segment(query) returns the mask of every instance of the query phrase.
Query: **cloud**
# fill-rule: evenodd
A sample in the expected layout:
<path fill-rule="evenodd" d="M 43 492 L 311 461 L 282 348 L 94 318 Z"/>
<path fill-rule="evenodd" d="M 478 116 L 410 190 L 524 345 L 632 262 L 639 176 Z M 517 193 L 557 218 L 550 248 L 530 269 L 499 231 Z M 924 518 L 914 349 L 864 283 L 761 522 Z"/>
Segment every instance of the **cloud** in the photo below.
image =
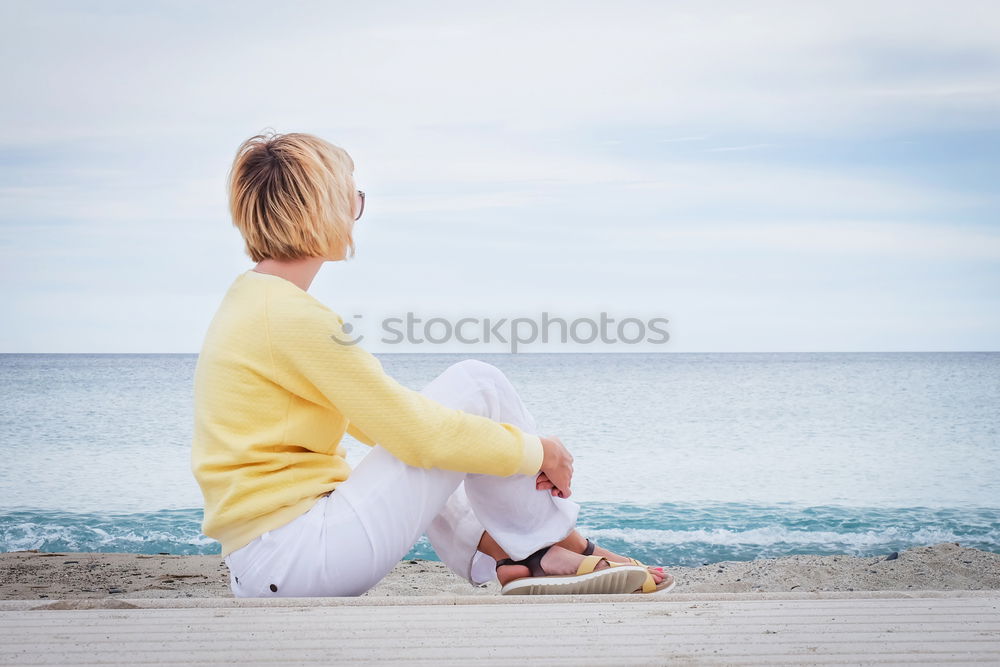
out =
<path fill-rule="evenodd" d="M 0 75 L 20 103 L 6 106 L 0 137 L 7 142 L 45 139 L 54 128 L 62 135 L 98 134 L 123 138 L 150 131 L 170 132 L 274 121 L 330 128 L 385 128 L 429 123 L 496 122 L 515 131 L 538 132 L 590 124 L 626 115 L 631 122 L 769 129 L 850 128 L 859 123 L 916 127 L 939 122 L 932 100 L 922 109 L 906 109 L 872 93 L 901 78 L 881 70 L 888 32 L 896 59 L 930 51 L 942 57 L 920 61 L 906 75 L 906 86 L 937 86 L 953 82 L 956 72 L 965 72 L 961 86 L 990 88 L 995 83 L 998 47 L 993 30 L 1000 8 L 992 3 L 965 3 L 959 8 L 925 2 L 915 11 L 911 3 L 755 3 L 752 12 L 739 3 L 720 3 L 682 10 L 659 3 L 630 3 L 627 11 L 596 3 L 492 6 L 446 3 L 424 7 L 291 3 L 292 11 L 276 12 L 266 3 L 221 3 L 197 7 L 198 21 L 188 20 L 193 5 L 151 2 L 141 10 L 111 3 L 100 13 L 71 5 L 35 4 L 29 9 L 8 5 L 5 47 L 6 61 L 20 63 Z M 966 100 L 966 116 L 991 108 L 996 99 Z M 964 54 L 945 68 L 935 64 L 951 53 Z M 966 62 L 973 57 L 983 64 L 970 71 Z M 51 128 L 54 117 L 67 122 Z"/>
<path fill-rule="evenodd" d="M 755 223 L 731 223 L 706 225 L 693 223 L 684 228 L 677 226 L 652 234 L 661 244 L 679 251 L 690 250 L 757 253 L 796 253 L 844 255 L 856 258 L 874 256 L 888 258 L 947 260 L 980 260 L 1000 262 L 1000 229 L 986 229 L 951 227 L 918 223 L 889 222 L 877 220 L 834 220 L 819 221 L 804 220 L 781 224 Z"/>
<path fill-rule="evenodd" d="M 773 146 L 769 143 L 759 143 L 754 144 L 735 146 L 718 147 L 706 149 L 706 152 L 726 152 L 739 151 L 754 150 Z"/>
<path fill-rule="evenodd" d="M 957 301 L 971 314 L 998 306 L 982 286 L 998 280 L 993 144 L 1000 135 L 1000 44 L 995 35 L 1000 8 L 995 2 L 676 3 L 341 3 L 202 2 L 41 2 L 0 4 L 0 53 L 8 65 L 0 73 L 7 101 L 0 109 L 0 255 L 7 292 L 0 303 L 18 324 L 0 334 L 0 347 L 15 350 L 58 339 L 59 328 L 86 332 L 79 349 L 194 349 L 200 329 L 232 275 L 247 263 L 226 211 L 225 177 L 238 142 L 264 128 L 316 132 L 351 151 L 370 204 L 360 231 L 363 255 L 349 266 L 330 267 L 316 293 L 349 304 L 433 301 L 480 305 L 546 299 L 581 309 L 596 302 L 668 305 L 712 346 L 742 349 L 747 339 L 720 332 L 738 303 L 764 303 L 775 319 L 782 300 L 836 304 L 844 319 L 869 317 L 870 293 L 825 287 L 823 272 L 906 276 L 881 283 L 901 319 L 918 310 L 945 313 Z M 833 348 L 821 328 L 770 327 L 761 319 L 754 339 L 798 349 Z M 143 293 L 162 296 L 163 313 L 142 312 L 156 327 L 130 327 L 125 317 L 101 340 L 108 314 Z M 854 344 L 890 349 L 901 328 L 898 323 L 851 337 Z M 1000 329 L 987 322 L 964 339 L 1000 342 Z M 743 275 L 766 272 L 769 263 L 781 269 L 780 279 L 751 284 Z M 948 276 L 927 276 L 918 262 L 947 262 Z M 809 286 L 810 294 L 788 291 L 786 283 Z M 952 340 L 943 333 L 926 330 L 927 340 Z"/>

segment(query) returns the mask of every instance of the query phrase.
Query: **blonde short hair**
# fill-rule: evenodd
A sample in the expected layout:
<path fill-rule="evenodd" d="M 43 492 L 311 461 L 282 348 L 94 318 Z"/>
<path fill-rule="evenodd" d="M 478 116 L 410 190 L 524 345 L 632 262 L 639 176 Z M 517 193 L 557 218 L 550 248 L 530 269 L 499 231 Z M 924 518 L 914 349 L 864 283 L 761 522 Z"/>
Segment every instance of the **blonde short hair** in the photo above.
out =
<path fill-rule="evenodd" d="M 321 257 L 335 261 L 354 253 L 353 236 L 355 190 L 353 186 L 354 162 L 345 150 L 313 135 L 300 133 L 281 134 L 267 131 L 245 140 L 238 149 L 228 179 L 229 207 L 233 223 L 244 239 L 246 252 L 255 263 L 265 259 L 289 260 L 310 257 Z"/>

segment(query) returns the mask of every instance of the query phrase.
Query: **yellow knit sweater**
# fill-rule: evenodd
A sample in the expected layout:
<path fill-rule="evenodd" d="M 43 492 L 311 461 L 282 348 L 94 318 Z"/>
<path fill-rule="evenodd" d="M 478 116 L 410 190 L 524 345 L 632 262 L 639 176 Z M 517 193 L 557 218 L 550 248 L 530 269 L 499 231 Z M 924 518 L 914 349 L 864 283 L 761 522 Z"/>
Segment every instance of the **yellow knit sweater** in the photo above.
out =
<path fill-rule="evenodd" d="M 358 346 L 336 342 L 350 340 L 340 316 L 294 284 L 280 277 L 250 270 L 238 276 L 226 294 L 207 331 L 195 370 L 192 470 L 202 490 L 205 506 L 202 533 L 221 542 L 223 558 L 263 533 L 284 525 L 311 508 L 315 501 L 347 479 L 351 472 L 341 440 L 346 431 L 368 445 L 379 444 L 408 465 L 505 476 L 537 473 L 543 457 L 540 439 L 515 427 L 444 406 L 400 384 L 386 374 L 378 360 Z"/>

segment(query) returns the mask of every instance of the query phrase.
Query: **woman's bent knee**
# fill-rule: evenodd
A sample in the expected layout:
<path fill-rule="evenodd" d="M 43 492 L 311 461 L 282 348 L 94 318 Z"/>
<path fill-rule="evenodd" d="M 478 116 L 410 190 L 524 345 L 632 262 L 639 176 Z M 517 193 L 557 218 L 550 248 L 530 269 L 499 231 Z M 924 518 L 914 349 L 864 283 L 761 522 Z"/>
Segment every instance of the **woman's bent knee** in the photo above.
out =
<path fill-rule="evenodd" d="M 485 379 L 495 382 L 502 380 L 506 382 L 506 377 L 500 369 L 493 365 L 476 359 L 467 359 L 451 365 L 446 371 L 455 371 L 467 374 L 478 379 Z"/>
<path fill-rule="evenodd" d="M 451 365 L 424 390 L 425 394 L 451 407 L 499 421 L 510 422 L 522 428 L 531 430 L 535 427 L 533 421 L 526 412 L 514 387 L 507 377 L 499 368 L 488 363 L 473 359 L 467 359 Z"/>

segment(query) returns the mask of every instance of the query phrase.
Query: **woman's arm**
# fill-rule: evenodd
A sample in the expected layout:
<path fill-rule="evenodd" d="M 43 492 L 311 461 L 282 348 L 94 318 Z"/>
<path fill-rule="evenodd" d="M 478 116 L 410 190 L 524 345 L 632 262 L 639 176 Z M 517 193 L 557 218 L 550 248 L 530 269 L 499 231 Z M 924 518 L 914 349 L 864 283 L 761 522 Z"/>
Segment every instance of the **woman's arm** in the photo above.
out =
<path fill-rule="evenodd" d="M 341 343 L 351 338 L 343 331 L 343 321 L 337 314 L 305 293 L 299 298 L 291 298 L 283 293 L 280 297 L 269 291 L 267 305 L 267 333 L 275 379 L 292 392 L 338 411 L 350 422 L 352 434 L 368 444 L 377 443 L 409 465 L 506 476 L 517 473 L 535 475 L 541 468 L 544 453 L 541 441 L 536 435 L 523 432 L 515 426 L 447 407 L 398 383 L 386 373 L 378 359 L 357 345 Z"/>
<path fill-rule="evenodd" d="M 352 422 L 348 424 L 347 433 L 364 444 L 370 446 L 375 446 L 377 443 L 370 438 L 353 423 Z"/>

